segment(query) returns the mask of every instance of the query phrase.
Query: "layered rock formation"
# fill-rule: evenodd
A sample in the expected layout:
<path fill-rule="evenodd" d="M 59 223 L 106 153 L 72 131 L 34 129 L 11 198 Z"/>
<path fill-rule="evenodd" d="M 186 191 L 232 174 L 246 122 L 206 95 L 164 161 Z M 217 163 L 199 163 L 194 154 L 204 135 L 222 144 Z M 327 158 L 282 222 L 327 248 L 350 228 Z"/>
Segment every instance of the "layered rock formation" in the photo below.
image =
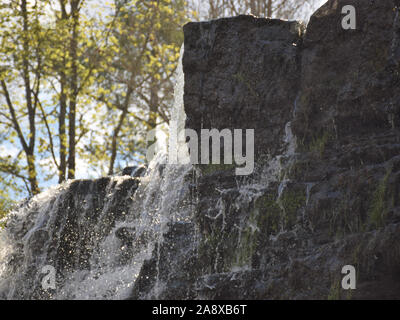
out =
<path fill-rule="evenodd" d="M 43 201 L 39 199 L 24 205 L 10 220 L 5 230 L 11 253 L 0 255 L 0 298 L 78 298 L 85 291 L 85 298 L 176 299 L 377 299 L 400 298 L 400 2 L 396 0 L 379 1 L 359 0 L 330 0 L 313 15 L 306 29 L 302 23 L 242 16 L 186 25 L 183 70 L 185 75 L 184 100 L 186 127 L 198 131 L 202 129 L 255 129 L 256 170 L 249 176 L 236 176 L 233 165 L 201 165 L 189 166 L 151 165 L 145 177 L 122 177 L 69 183 Z M 53 264 L 57 272 L 57 285 L 64 292 L 44 291 L 40 285 L 40 267 Z M 353 4 L 357 12 L 357 30 L 345 30 L 341 28 L 342 6 Z M 357 290 L 341 289 L 341 268 L 352 264 L 357 272 Z"/>
<path fill-rule="evenodd" d="M 400 168 L 400 34 L 399 1 L 332 1 L 328 2 L 312 16 L 305 33 L 304 27 L 296 22 L 260 19 L 245 16 L 185 25 L 185 51 L 183 62 L 185 77 L 185 110 L 187 114 L 187 126 L 198 131 L 203 128 L 255 128 L 256 168 L 254 175 L 246 179 L 235 176 L 231 166 L 199 165 L 201 174 L 194 189 L 197 196 L 195 223 L 201 235 L 188 245 L 180 244 L 182 252 L 196 244 L 194 259 L 180 261 L 181 268 L 174 272 L 172 283 L 165 277 L 166 289 L 157 293 L 160 298 L 232 298 L 279 299 L 400 298 L 400 292 L 400 192 L 399 188 Z M 358 276 L 357 289 L 348 291 L 341 289 L 342 269 L 346 264 L 355 266 Z M 357 12 L 357 30 L 343 30 L 341 7 L 353 4 Z M 133 297 L 140 298 L 147 290 L 138 290 Z M 181 286 L 181 290 L 168 291 L 172 286 Z"/>

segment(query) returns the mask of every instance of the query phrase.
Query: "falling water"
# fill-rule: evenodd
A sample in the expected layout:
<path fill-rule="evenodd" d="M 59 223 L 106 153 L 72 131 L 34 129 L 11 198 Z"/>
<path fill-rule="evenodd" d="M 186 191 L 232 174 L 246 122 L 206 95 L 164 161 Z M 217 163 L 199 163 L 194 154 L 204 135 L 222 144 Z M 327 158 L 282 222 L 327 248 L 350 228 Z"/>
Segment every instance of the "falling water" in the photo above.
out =
<path fill-rule="evenodd" d="M 128 298 L 134 285 L 144 261 L 150 257 L 156 245 L 163 241 L 163 234 L 167 231 L 169 222 L 184 221 L 190 218 L 191 212 L 187 177 L 192 169 L 191 165 L 174 165 L 168 164 L 166 153 L 159 153 L 150 163 L 145 176 L 141 178 L 121 177 L 112 177 L 103 181 L 106 185 L 103 199 L 98 199 L 101 181 L 69 181 L 34 197 L 9 214 L 7 225 L 0 233 L 0 299 L 121 299 Z M 183 127 L 186 116 L 183 109 L 183 90 L 182 51 L 176 78 L 174 107 L 172 113 L 173 120 L 177 121 L 179 127 Z M 54 266 L 57 272 L 56 290 L 42 290 L 42 268 L 47 265 Z M 125 198 L 121 199 L 121 190 L 128 187 Z M 73 248 L 67 249 L 69 239 Z M 83 194 L 76 192 L 78 188 Z M 70 232 L 63 232 L 72 228 Z M 61 262 L 57 260 L 61 256 Z"/>
<path fill-rule="evenodd" d="M 0 231 L 0 299 L 125 299 L 130 297 L 146 262 L 155 260 L 156 279 L 152 289 L 142 297 L 159 297 L 165 284 L 161 278 L 161 246 L 167 242 L 164 238 L 173 224 L 193 223 L 194 207 L 196 202 L 190 188 L 199 173 L 189 164 L 171 164 L 168 150 L 158 152 L 150 163 L 145 176 L 140 178 L 115 176 L 96 180 L 69 181 L 34 197 L 9 214 L 6 228 Z M 265 165 L 256 169 L 252 178 L 236 178 L 236 186 L 230 189 L 215 189 L 218 196 L 215 204 L 216 214 L 209 219 L 223 219 L 221 232 L 225 232 L 227 210 L 246 210 L 273 185 L 278 185 L 278 201 L 289 180 L 281 178 L 285 163 L 295 154 L 296 141 L 288 122 L 283 139 L 286 146 L 281 154 L 270 158 Z M 175 98 L 171 118 L 176 124 L 175 132 L 170 132 L 169 149 L 177 149 L 178 163 L 187 163 L 188 153 L 183 134 L 186 116 L 184 110 L 183 99 L 184 77 L 182 67 L 182 52 L 176 75 Z M 42 290 L 43 270 L 44 266 L 53 266 L 56 271 L 56 290 Z M 237 248 L 245 247 L 240 234 L 247 228 L 257 233 L 258 225 L 250 219 L 244 219 L 234 224 L 238 231 Z M 251 265 L 238 264 L 230 268 L 232 273 L 249 269 Z M 215 252 L 214 269 L 218 271 L 220 260 L 218 246 Z M 196 246 L 197 235 L 191 234 L 191 245 Z M 225 196 L 231 192 L 237 195 L 234 199 Z M 228 207 L 226 201 L 232 201 Z M 238 249 L 237 262 L 240 254 Z"/>

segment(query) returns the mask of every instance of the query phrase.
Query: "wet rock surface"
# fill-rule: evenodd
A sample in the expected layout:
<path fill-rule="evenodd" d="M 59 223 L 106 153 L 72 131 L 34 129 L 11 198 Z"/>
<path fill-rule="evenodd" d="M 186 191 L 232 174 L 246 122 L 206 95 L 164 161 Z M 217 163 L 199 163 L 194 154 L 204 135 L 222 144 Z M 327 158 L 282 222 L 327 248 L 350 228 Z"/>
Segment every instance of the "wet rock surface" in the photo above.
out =
<path fill-rule="evenodd" d="M 145 175 L 146 171 L 146 166 L 128 166 L 123 169 L 121 173 L 122 176 L 126 175 L 134 177 L 140 177 Z"/>
<path fill-rule="evenodd" d="M 399 1 L 338 1 L 329 1 L 311 17 L 306 33 L 299 23 L 260 19 L 245 16 L 200 23 L 191 23 L 185 26 L 185 52 L 184 57 L 186 126 L 199 132 L 203 128 L 254 128 L 257 167 L 249 180 L 235 176 L 231 165 L 198 165 L 200 173 L 195 189 L 197 200 L 195 219 L 200 237 L 192 239 L 197 247 L 195 267 L 186 271 L 184 263 L 170 274 L 191 279 L 186 298 L 229 299 L 398 299 L 400 295 L 398 283 L 400 266 L 400 184 L 399 177 L 400 131 L 400 42 Z M 344 30 L 341 26 L 341 8 L 349 3 L 357 9 L 357 30 Z M 358 276 L 357 289 L 348 291 L 341 289 L 342 269 L 346 264 L 355 266 Z M 295 152 L 288 152 L 287 135 L 288 122 L 296 140 Z M 277 172 L 271 169 L 275 155 L 281 155 Z M 160 297 L 169 297 L 168 285 L 158 292 Z M 180 249 L 183 253 L 189 246 Z"/>
<path fill-rule="evenodd" d="M 26 203 L 24 208 L 26 215 L 12 215 L 7 224 L 8 236 L 11 237 L 12 255 L 7 256 L 6 261 L 0 261 L 6 265 L 9 273 L 15 273 L 11 285 L 12 290 L 0 290 L 0 298 L 25 299 L 50 299 L 55 292 L 54 290 L 43 290 L 41 282 L 45 275 L 42 271 L 42 266 L 51 266 L 55 270 L 57 287 L 61 288 L 69 275 L 75 271 L 88 269 L 90 259 L 99 244 L 111 231 L 117 222 L 122 220 L 132 202 L 130 195 L 134 193 L 138 187 L 139 181 L 135 178 L 129 178 L 119 181 L 107 177 L 94 180 L 75 180 L 63 186 L 58 187 L 51 197 L 34 199 Z M 2 246 L 9 245 L 2 242 Z"/>
<path fill-rule="evenodd" d="M 250 16 L 237 16 L 239 17 L 214 20 L 210 22 L 190 23 L 184 26 L 185 40 L 185 50 L 183 60 L 183 68 L 185 75 L 185 85 L 184 100 L 187 117 L 186 126 L 197 131 L 201 129 L 255 129 L 255 148 L 256 158 L 266 154 L 274 155 L 282 150 L 282 144 L 274 138 L 284 135 L 284 127 L 291 115 L 291 107 L 295 100 L 299 82 L 299 47 L 305 26 L 295 21 L 290 22 L 278 20 L 261 19 Z"/>

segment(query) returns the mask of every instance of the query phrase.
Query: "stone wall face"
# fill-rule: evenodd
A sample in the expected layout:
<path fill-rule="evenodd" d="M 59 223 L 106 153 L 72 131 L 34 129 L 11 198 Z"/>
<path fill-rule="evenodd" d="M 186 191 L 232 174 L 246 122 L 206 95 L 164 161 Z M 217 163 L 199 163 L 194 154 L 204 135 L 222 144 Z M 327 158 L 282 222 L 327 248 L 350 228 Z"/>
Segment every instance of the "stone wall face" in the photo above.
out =
<path fill-rule="evenodd" d="M 294 127 L 296 135 L 309 141 L 324 130 L 329 131 L 340 139 L 380 132 L 391 127 L 391 123 L 388 119 L 388 109 L 396 114 L 396 122 L 399 127 L 399 112 L 400 95 L 399 91 L 400 55 L 400 20 L 398 11 L 399 1 L 371 1 L 357 0 L 347 1 L 337 0 L 330 1 L 316 12 L 310 20 L 304 40 L 302 52 L 301 90 L 299 98 L 298 111 Z M 344 30 L 341 25 L 342 9 L 346 5 L 352 5 L 356 8 L 357 16 L 357 23 L 356 30 Z"/>
<path fill-rule="evenodd" d="M 251 191 L 248 200 L 243 200 L 243 191 L 239 186 L 243 181 L 225 166 L 198 166 L 201 172 L 196 188 L 198 199 L 195 222 L 202 235 L 193 273 L 196 284 L 192 289 L 192 296 L 207 298 L 255 298 L 259 299 L 290 298 L 333 298 L 399 298 L 400 254 L 399 238 L 400 224 L 400 34 L 399 1 L 330 0 L 311 17 L 306 33 L 301 23 L 261 19 L 245 16 L 185 25 L 185 52 L 183 60 L 185 76 L 185 110 L 187 114 L 187 127 L 193 129 L 254 128 L 257 166 L 247 191 L 259 183 L 263 188 Z M 346 264 L 354 265 L 359 273 L 359 287 L 350 294 L 340 288 L 341 268 Z M 264 155 L 275 156 L 281 154 L 282 167 L 278 179 L 266 182 L 261 178 L 271 164 L 262 160 Z M 344 30 L 341 25 L 343 6 L 351 4 L 357 9 L 357 30 Z M 295 155 L 285 155 L 285 128 L 290 121 L 297 143 Z"/>
<path fill-rule="evenodd" d="M 230 128 L 255 129 L 256 155 L 270 154 L 274 155 L 280 152 L 282 148 L 281 140 L 275 139 L 284 135 L 285 124 L 289 121 L 298 89 L 300 72 L 299 65 L 299 48 L 304 26 L 296 21 L 290 22 L 255 18 L 251 16 L 240 16 L 235 18 L 221 19 L 209 22 L 189 23 L 184 26 L 185 40 L 185 50 L 183 60 L 183 65 L 185 76 L 185 88 L 184 101 L 187 118 L 186 127 L 197 130 L 214 128 L 219 129 Z"/>

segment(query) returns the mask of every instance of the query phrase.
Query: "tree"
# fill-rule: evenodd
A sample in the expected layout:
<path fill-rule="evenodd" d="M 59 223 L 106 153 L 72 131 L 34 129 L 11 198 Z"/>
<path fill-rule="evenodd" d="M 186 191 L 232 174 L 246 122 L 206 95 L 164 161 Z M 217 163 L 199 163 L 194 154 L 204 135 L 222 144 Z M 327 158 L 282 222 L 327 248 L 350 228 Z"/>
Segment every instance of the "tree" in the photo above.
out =
<path fill-rule="evenodd" d="M 95 75 L 106 63 L 102 61 L 101 46 L 106 45 L 100 32 L 96 32 L 94 20 L 82 13 L 85 0 L 31 1 L 24 0 L 16 1 L 10 0 L 0 6 L 0 56 L 2 62 L 0 66 L 0 125 L 5 138 L 2 142 L 16 147 L 15 139 L 17 137 L 21 151 L 15 159 L 2 159 L 0 170 L 3 175 L 21 179 L 26 186 L 28 193 L 32 195 L 39 193 L 37 165 L 36 157 L 40 156 L 41 160 L 47 163 L 41 166 L 49 180 L 53 175 L 49 167 L 56 167 L 60 182 L 75 177 L 76 155 L 76 145 L 87 132 L 84 120 L 86 98 L 91 90 Z M 26 160 L 26 165 L 22 165 L 22 160 Z M 50 162 L 46 159 L 50 153 Z M 56 127 L 58 121 L 58 134 Z"/>
<path fill-rule="evenodd" d="M 32 8 L 28 8 L 27 0 L 22 0 L 18 3 L 13 1 L 3 4 L 1 8 L 0 21 L 1 36 L 0 40 L 1 46 L 0 56 L 2 62 L 0 66 L 0 92 L 4 101 L 0 108 L 1 123 L 10 139 L 11 144 L 17 138 L 20 144 L 22 151 L 25 156 L 26 166 L 22 166 L 20 161 L 6 161 L 2 159 L 3 164 L 0 168 L 3 172 L 10 173 L 26 182 L 29 193 L 36 194 L 40 191 L 38 184 L 35 159 L 36 125 L 36 119 L 39 102 L 38 98 L 41 85 L 42 45 L 44 41 L 39 22 L 42 9 L 39 4 Z"/>
<path fill-rule="evenodd" d="M 179 52 L 183 39 L 182 26 L 187 20 L 185 16 L 185 4 L 183 0 L 135 1 L 126 1 L 116 0 L 114 4 L 114 14 L 108 19 L 116 24 L 111 33 L 111 38 L 115 46 L 109 48 L 113 57 L 110 64 L 111 70 L 106 70 L 96 79 L 100 89 L 97 94 L 97 100 L 105 105 L 102 124 L 114 129 L 105 137 L 104 149 L 95 140 L 89 143 L 92 153 L 98 151 L 101 156 L 106 152 L 109 158 L 108 174 L 113 174 L 118 154 L 122 157 L 129 158 L 128 154 L 139 149 L 143 153 L 146 146 L 144 140 L 139 137 L 141 132 L 151 130 L 161 123 L 168 123 L 173 93 L 173 76 L 179 57 Z M 131 144 L 133 135 L 136 143 Z"/>
<path fill-rule="evenodd" d="M 76 160 L 81 159 L 93 166 L 104 167 L 103 173 L 113 174 L 120 160 L 139 160 L 132 156 L 132 149 L 143 155 L 145 146 L 142 133 L 163 122 L 168 122 L 173 90 L 172 80 L 183 38 L 181 27 L 186 21 L 184 0 L 161 0 L 155 1 L 133 0 L 116 0 L 112 3 L 101 6 L 93 14 L 88 6 L 89 0 L 4 0 L 0 6 L 0 132 L 2 150 L 17 149 L 12 156 L 0 150 L 0 184 L 14 195 L 22 192 L 21 185 L 30 196 L 40 192 L 39 182 L 53 179 L 57 175 L 59 183 L 76 177 Z"/>
<path fill-rule="evenodd" d="M 58 6 L 54 4 L 51 6 L 54 17 L 54 28 L 51 28 L 51 35 L 49 49 L 49 57 L 45 72 L 51 83 L 53 102 L 58 105 L 59 109 L 56 113 L 58 124 L 59 156 L 59 161 L 53 156 L 54 163 L 58 170 L 59 182 L 63 182 L 66 178 L 75 179 L 76 155 L 76 145 L 88 131 L 85 124 L 81 106 L 89 94 L 97 72 L 105 67 L 105 57 L 101 54 L 103 46 L 107 46 L 106 41 L 100 39 L 102 35 L 96 30 L 95 21 L 82 13 L 85 4 L 85 0 L 58 0 Z M 56 136 L 51 130 L 47 130 L 49 141 L 54 140 L 51 136 Z M 47 147 L 54 156 L 54 144 Z M 76 118 L 80 114 L 79 120 Z"/>
<path fill-rule="evenodd" d="M 89 0 L 3 0 L 0 5 L 0 188 L 0 199 L 3 203 L 22 194 L 34 195 L 40 192 L 39 184 L 57 178 L 59 183 L 76 177 L 77 161 L 81 160 L 93 167 L 99 168 L 101 174 L 112 174 L 125 162 L 139 162 L 145 151 L 144 133 L 160 124 L 169 122 L 173 91 L 173 79 L 179 56 L 179 50 L 183 40 L 182 26 L 189 19 L 205 19 L 247 13 L 263 16 L 293 18 L 296 11 L 308 4 L 308 9 L 313 1 L 275 0 L 191 0 L 188 4 L 183 0 L 114 0 L 110 3 L 100 3 Z"/>
<path fill-rule="evenodd" d="M 206 1 L 192 0 L 190 4 L 194 10 L 198 10 L 201 19 L 214 19 L 224 17 L 233 16 L 241 14 L 252 14 L 261 17 L 265 17 L 287 19 L 306 19 L 310 11 L 314 10 L 320 1 L 314 0 L 305 0 L 301 1 L 295 0 L 210 0 Z"/>

